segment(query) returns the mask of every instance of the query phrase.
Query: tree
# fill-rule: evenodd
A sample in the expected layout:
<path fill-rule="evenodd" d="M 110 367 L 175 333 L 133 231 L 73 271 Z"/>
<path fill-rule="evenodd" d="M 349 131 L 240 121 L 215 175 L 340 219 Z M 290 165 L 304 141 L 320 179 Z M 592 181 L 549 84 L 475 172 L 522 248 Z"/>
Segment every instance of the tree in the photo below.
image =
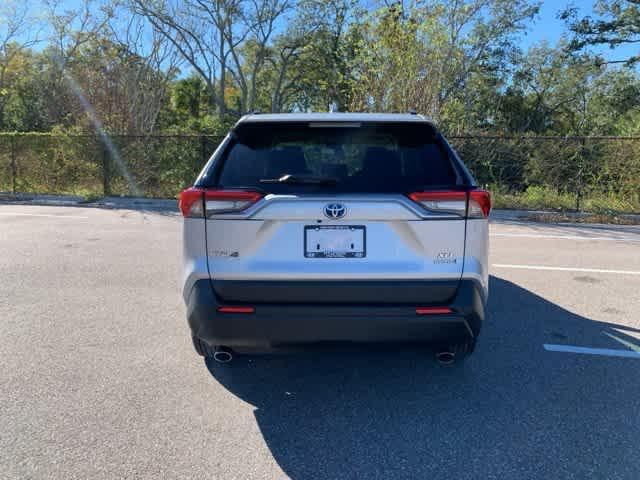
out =
<path fill-rule="evenodd" d="M 307 27 L 303 34 L 306 40 L 292 69 L 297 89 L 292 88 L 291 93 L 295 98 L 297 103 L 294 107 L 302 110 L 306 109 L 327 110 L 330 104 L 335 104 L 340 111 L 345 110 L 349 108 L 352 80 L 352 62 L 355 52 L 355 31 L 351 23 L 357 15 L 356 2 L 352 0 L 309 0 L 301 4 L 298 24 Z"/>
<path fill-rule="evenodd" d="M 398 3 L 380 9 L 354 26 L 360 39 L 354 63 L 352 109 L 403 111 L 414 108 L 438 120 L 453 122 L 464 120 L 474 107 L 475 92 L 471 88 L 486 73 L 502 70 L 508 53 L 514 46 L 514 39 L 538 10 L 538 4 L 523 0 L 461 0 L 454 2 L 434 0 L 428 2 Z M 454 131 L 461 126 L 452 125 Z"/>
<path fill-rule="evenodd" d="M 570 45 L 572 50 L 581 50 L 588 46 L 599 45 L 607 45 L 612 48 L 625 44 L 640 44 L 640 2 L 636 0 L 597 0 L 594 9 L 598 15 L 597 19 L 590 16 L 578 18 L 576 8 L 568 8 L 561 13 L 560 17 L 566 21 L 570 30 L 574 36 Z M 630 66 L 640 61 L 640 53 L 624 59 L 605 60 L 599 56 L 598 63 L 622 63 Z"/>
<path fill-rule="evenodd" d="M 146 18 L 151 26 L 171 41 L 184 59 L 205 82 L 212 102 L 218 107 L 220 117 L 224 118 L 227 109 L 226 92 L 229 73 L 240 92 L 239 108 L 232 112 L 237 115 L 254 109 L 256 105 L 258 77 L 265 66 L 268 48 L 276 30 L 277 22 L 292 6 L 290 0 L 224 0 L 213 2 L 205 0 L 131 0 L 131 7 L 133 12 Z M 249 42 L 253 43 L 253 53 L 249 58 L 243 55 L 243 48 Z"/>
<path fill-rule="evenodd" d="M 38 42 L 38 31 L 34 31 L 35 19 L 30 16 L 30 9 L 26 2 L 19 2 L 15 0 L 5 0 L 0 6 L 0 130 L 6 128 L 5 111 L 12 87 L 12 82 L 18 80 L 21 73 L 15 70 L 20 62 L 16 61 L 25 51 Z"/>
<path fill-rule="evenodd" d="M 170 93 L 171 81 L 178 73 L 181 59 L 173 44 L 155 28 L 147 29 L 144 20 L 135 16 L 126 17 L 127 11 L 115 4 L 110 8 L 119 10 L 110 14 L 105 34 L 111 43 L 117 46 L 123 68 L 123 74 L 120 80 L 127 99 L 126 105 L 129 121 L 128 132 L 136 134 L 152 134 L 157 126 L 159 114 L 168 100 Z"/>
<path fill-rule="evenodd" d="M 60 126 L 71 129 L 78 119 L 84 118 L 84 111 L 79 100 L 77 91 L 72 88 L 77 83 L 71 68 L 78 63 L 77 61 L 83 47 L 105 31 L 112 11 L 108 8 L 103 8 L 94 0 L 83 0 L 71 7 L 62 0 L 44 0 L 46 19 L 49 25 L 48 45 L 43 51 L 42 80 L 42 86 L 49 94 L 43 103 L 49 127 Z"/>

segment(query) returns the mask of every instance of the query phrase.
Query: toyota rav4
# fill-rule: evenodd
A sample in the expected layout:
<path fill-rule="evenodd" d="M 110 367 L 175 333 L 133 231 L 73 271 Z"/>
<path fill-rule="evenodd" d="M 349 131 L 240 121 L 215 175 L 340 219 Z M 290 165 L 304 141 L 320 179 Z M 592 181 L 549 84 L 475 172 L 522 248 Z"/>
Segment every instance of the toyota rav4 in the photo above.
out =
<path fill-rule="evenodd" d="M 330 342 L 433 342 L 443 362 L 472 352 L 483 322 L 488 292 L 488 217 L 491 206 L 489 192 L 482 190 L 444 137 L 428 119 L 416 114 L 376 114 L 330 113 L 326 114 L 251 114 L 240 119 L 211 157 L 192 187 L 181 192 L 179 205 L 184 218 L 184 261 L 183 294 L 195 349 L 201 355 L 228 362 L 236 349 Z"/>

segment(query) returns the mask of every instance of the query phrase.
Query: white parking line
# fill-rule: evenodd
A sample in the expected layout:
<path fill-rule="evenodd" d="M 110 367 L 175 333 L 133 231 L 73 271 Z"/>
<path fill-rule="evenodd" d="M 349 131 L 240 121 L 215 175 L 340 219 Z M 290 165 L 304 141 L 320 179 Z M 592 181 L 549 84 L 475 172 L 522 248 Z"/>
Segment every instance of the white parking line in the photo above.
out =
<path fill-rule="evenodd" d="M 600 348 L 580 347 L 568 345 L 550 344 L 543 344 L 544 349 L 548 351 L 570 353 L 594 355 L 617 357 L 632 358 L 640 359 L 640 352 L 636 352 L 623 350 L 609 349 Z"/>
<path fill-rule="evenodd" d="M 82 216 L 61 215 L 45 214 L 37 214 L 17 212 L 0 212 L 0 216 L 27 216 L 34 217 L 57 218 L 64 218 L 83 219 L 87 219 L 90 217 Z"/>
<path fill-rule="evenodd" d="M 504 264 L 492 264 L 492 267 L 514 269 L 538 270 L 549 271 L 567 271 L 571 272 L 594 273 L 617 274 L 636 275 L 640 275 L 640 271 L 616 270 L 606 269 L 571 267 L 559 267 L 551 266 L 529 265 Z"/>
<path fill-rule="evenodd" d="M 605 241 L 628 242 L 640 242 L 640 238 L 634 237 L 593 237 L 574 235 L 539 234 L 504 233 L 491 233 L 490 236 L 493 237 L 521 238 L 544 239 L 561 239 L 583 241 L 587 241 L 591 240 L 596 241 Z"/>
<path fill-rule="evenodd" d="M 605 335 L 611 338 L 625 346 L 629 348 L 629 349 L 638 353 L 640 353 L 640 346 L 637 345 L 631 342 L 605 331 L 606 332 L 601 332 Z"/>

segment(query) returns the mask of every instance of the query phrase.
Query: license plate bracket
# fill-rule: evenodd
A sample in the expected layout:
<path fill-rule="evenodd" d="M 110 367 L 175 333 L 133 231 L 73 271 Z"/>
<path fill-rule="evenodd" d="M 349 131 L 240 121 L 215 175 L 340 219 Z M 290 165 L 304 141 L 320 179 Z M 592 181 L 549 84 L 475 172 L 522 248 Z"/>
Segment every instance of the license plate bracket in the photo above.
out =
<path fill-rule="evenodd" d="M 366 255 L 366 229 L 364 225 L 315 225 L 313 226 L 304 226 L 304 256 L 307 258 L 364 258 Z"/>

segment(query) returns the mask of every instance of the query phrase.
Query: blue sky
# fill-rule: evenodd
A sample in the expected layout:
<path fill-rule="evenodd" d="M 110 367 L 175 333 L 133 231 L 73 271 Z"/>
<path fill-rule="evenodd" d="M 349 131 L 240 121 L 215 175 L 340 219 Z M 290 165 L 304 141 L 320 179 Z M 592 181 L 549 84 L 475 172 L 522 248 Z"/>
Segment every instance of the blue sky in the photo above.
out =
<path fill-rule="evenodd" d="M 563 21 L 556 18 L 559 11 L 563 10 L 569 5 L 576 6 L 579 10 L 579 17 L 592 14 L 594 0 L 575 0 L 571 1 L 563 0 L 545 0 L 541 8 L 540 13 L 531 29 L 527 34 L 523 36 L 521 46 L 525 49 L 544 40 L 548 41 L 550 45 L 555 45 L 557 41 L 561 38 L 562 34 L 567 32 Z M 606 46 L 601 46 L 593 49 L 594 52 L 601 53 L 607 60 L 617 60 L 627 58 L 637 53 L 638 46 L 630 45 L 620 46 L 613 50 Z"/>
<path fill-rule="evenodd" d="M 579 9 L 579 17 L 593 13 L 593 4 L 596 0 L 543 0 L 542 6 L 540 12 L 535 21 L 530 27 L 528 32 L 522 35 L 520 46 L 525 50 L 531 46 L 537 44 L 541 41 L 546 40 L 551 46 L 555 45 L 566 31 L 565 25 L 563 21 L 557 18 L 558 12 L 564 9 L 569 5 L 573 5 Z M 613 50 L 607 46 L 593 47 L 593 51 L 601 54 L 609 60 L 617 60 L 627 58 L 638 53 L 638 47 L 633 45 L 622 45 Z M 77 8 L 80 4 L 80 0 L 61 0 L 62 8 Z M 30 0 L 26 0 L 28 4 Z"/>

